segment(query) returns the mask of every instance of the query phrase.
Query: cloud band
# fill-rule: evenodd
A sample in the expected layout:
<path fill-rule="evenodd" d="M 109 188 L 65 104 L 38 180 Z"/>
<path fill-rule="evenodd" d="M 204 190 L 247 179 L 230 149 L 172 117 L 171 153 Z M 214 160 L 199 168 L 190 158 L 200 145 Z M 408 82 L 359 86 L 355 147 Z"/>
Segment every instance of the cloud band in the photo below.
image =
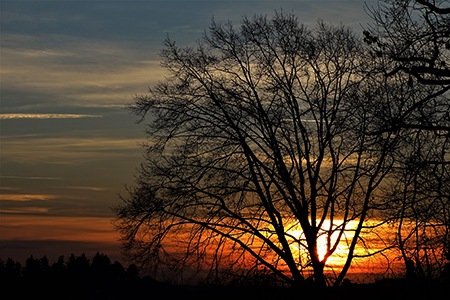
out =
<path fill-rule="evenodd" d="M 96 115 L 76 114 L 0 114 L 0 118 L 1 120 L 14 119 L 64 119 L 83 118 L 98 118 L 103 116 L 101 115 Z"/>

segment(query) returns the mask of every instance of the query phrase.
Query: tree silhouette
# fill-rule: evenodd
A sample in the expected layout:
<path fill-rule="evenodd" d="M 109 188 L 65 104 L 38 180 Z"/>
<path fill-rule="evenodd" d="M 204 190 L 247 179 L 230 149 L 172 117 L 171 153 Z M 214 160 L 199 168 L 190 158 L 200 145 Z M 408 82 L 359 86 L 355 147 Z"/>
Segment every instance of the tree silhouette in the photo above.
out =
<path fill-rule="evenodd" d="M 102 253 L 97 252 L 95 256 L 93 257 L 92 262 L 90 266 L 90 277 L 100 282 L 109 282 L 115 280 L 122 280 L 126 278 L 126 271 L 120 263 L 116 261 L 112 264 L 108 256 Z"/>
<path fill-rule="evenodd" d="M 71 277 L 75 279 L 85 279 L 89 274 L 89 270 L 90 262 L 89 260 L 84 253 L 77 257 L 72 253 L 68 260 L 67 265 L 67 274 Z"/>
<path fill-rule="evenodd" d="M 98 277 L 102 277 L 110 275 L 112 270 L 112 265 L 110 260 L 108 256 L 97 252 L 95 256 L 93 257 L 92 262 L 90 267 L 95 275 L 96 273 Z"/>
<path fill-rule="evenodd" d="M 24 269 L 25 276 L 30 277 L 36 277 L 40 275 L 42 271 L 39 259 L 35 259 L 32 255 L 26 260 L 25 265 L 25 271 Z"/>
<path fill-rule="evenodd" d="M 51 270 L 52 274 L 56 277 L 61 276 L 65 274 L 67 270 L 67 267 L 64 260 L 64 256 L 59 256 L 58 260 L 54 263 L 52 265 Z"/>
<path fill-rule="evenodd" d="M 46 256 L 38 259 L 31 255 L 27 260 L 24 267 L 10 258 L 5 262 L 0 259 L 0 277 L 4 294 L 12 295 L 20 299 L 27 299 L 31 297 L 46 297 L 46 299 L 83 299 L 87 298 L 114 299 L 120 299 L 137 297 L 140 293 L 147 292 L 149 287 L 157 286 L 156 282 L 148 278 L 142 278 L 138 276 L 139 271 L 136 266 L 131 264 L 126 271 L 121 263 L 116 261 L 112 264 L 107 255 L 98 253 L 92 258 L 92 264 L 83 252 L 82 256 L 71 255 L 66 264 L 63 255 L 51 266 Z"/>
<path fill-rule="evenodd" d="M 368 8 L 368 12 L 374 21 L 372 25 L 364 31 L 365 41 L 372 49 L 375 58 L 380 63 L 380 67 L 387 76 L 402 74 L 404 84 L 410 86 L 419 85 L 419 88 L 432 87 L 424 97 L 415 99 L 414 104 L 405 111 L 402 117 L 395 125 L 383 130 L 395 130 L 400 127 L 431 130 L 449 133 L 450 129 L 449 125 L 448 92 L 450 88 L 450 7 L 447 1 L 407 0 L 385 0 L 379 2 L 378 8 Z M 429 109 L 430 104 L 434 105 L 433 110 Z"/>
<path fill-rule="evenodd" d="M 448 164 L 450 145 L 450 136 L 439 136 L 427 130 L 416 130 L 408 139 L 410 147 L 403 149 L 401 161 L 392 174 L 390 184 L 386 186 L 386 209 L 384 213 L 385 218 L 393 221 L 391 226 L 396 227 L 396 233 L 397 245 L 405 264 L 407 272 L 415 277 L 431 279 L 437 277 L 443 272 L 445 266 L 447 246 L 449 242 L 450 222 L 449 215 L 450 211 L 450 164 Z"/>
<path fill-rule="evenodd" d="M 383 0 L 377 8 L 368 8 L 369 14 L 374 20 L 374 25 L 364 32 L 366 43 L 373 45 L 378 56 L 383 56 L 393 61 L 391 71 L 387 74 L 394 74 L 398 72 L 404 72 L 423 84 L 440 85 L 450 85 L 450 70 L 448 65 L 450 56 L 450 7 L 446 1 L 410 0 Z"/>
<path fill-rule="evenodd" d="M 127 274 L 127 278 L 130 279 L 134 279 L 139 277 L 139 271 L 138 267 L 134 264 L 130 264 L 127 268 L 126 270 Z"/>
<path fill-rule="evenodd" d="M 112 265 L 112 273 L 116 279 L 122 279 L 127 278 L 127 274 L 125 269 L 121 263 L 117 261 L 115 261 Z M 139 276 L 129 276 L 133 279 L 137 278 Z"/>
<path fill-rule="evenodd" d="M 15 262 L 12 258 L 8 258 L 6 262 L 3 262 L 0 258 L 0 270 L 1 278 L 4 279 L 8 278 L 10 279 L 14 279 L 20 277 L 22 268 L 20 263 L 19 262 Z"/>
<path fill-rule="evenodd" d="M 420 277 L 435 277 L 444 270 L 446 248 L 449 242 L 449 236 L 450 180 L 450 104 L 448 91 L 450 87 L 450 8 L 447 1 L 407 0 L 395 1 L 387 0 L 381 2 L 377 8 L 368 8 L 375 23 L 364 32 L 365 42 L 371 47 L 377 67 L 392 81 L 397 81 L 404 84 L 403 92 L 393 98 L 390 107 L 397 107 L 397 114 L 386 114 L 385 125 L 376 133 L 406 130 L 410 133 L 404 137 L 406 145 L 397 155 L 398 164 L 385 192 L 387 205 L 384 215 L 385 219 L 391 219 L 397 227 L 397 244 L 408 272 Z"/>
<path fill-rule="evenodd" d="M 301 25 L 294 16 L 281 13 L 270 19 L 264 17 L 244 18 L 240 26 L 212 24 L 209 32 L 198 42 L 196 47 L 181 48 L 168 38 L 161 53 L 162 63 L 170 76 L 150 90 L 150 95 L 137 95 L 131 109 L 143 119 L 149 114 L 145 160 L 140 169 L 136 184 L 115 210 L 117 214 L 116 226 L 121 231 L 126 253 L 138 261 L 162 270 L 168 265 L 180 269 L 209 267 L 209 275 L 217 276 L 227 268 L 247 274 L 266 272 L 281 281 L 294 285 L 301 284 L 312 269 L 315 284 L 323 286 L 327 280 L 324 268 L 342 241 L 348 245 L 343 267 L 334 271 L 336 286 L 342 282 L 354 258 L 361 255 L 356 252 L 357 243 L 365 240 L 364 231 L 374 230 L 379 223 L 366 223 L 379 207 L 379 188 L 396 162 L 395 149 L 402 146 L 402 132 L 385 131 L 385 111 L 402 86 L 398 81 L 388 80 L 373 68 L 374 60 L 366 55 L 363 43 L 344 27 L 333 27 L 320 23 L 313 30 Z M 325 242 L 319 255 L 319 238 Z M 375 252 L 366 247 L 365 257 Z"/>

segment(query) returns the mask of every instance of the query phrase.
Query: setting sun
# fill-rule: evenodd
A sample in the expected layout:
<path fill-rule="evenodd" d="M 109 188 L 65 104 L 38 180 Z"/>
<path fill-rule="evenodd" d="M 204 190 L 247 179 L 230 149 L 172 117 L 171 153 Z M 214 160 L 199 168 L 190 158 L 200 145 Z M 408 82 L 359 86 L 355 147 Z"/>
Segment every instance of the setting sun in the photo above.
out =
<path fill-rule="evenodd" d="M 327 242 L 324 236 L 321 236 L 317 241 L 317 254 L 319 255 L 319 259 L 322 260 L 324 259 L 325 255 L 327 252 Z"/>

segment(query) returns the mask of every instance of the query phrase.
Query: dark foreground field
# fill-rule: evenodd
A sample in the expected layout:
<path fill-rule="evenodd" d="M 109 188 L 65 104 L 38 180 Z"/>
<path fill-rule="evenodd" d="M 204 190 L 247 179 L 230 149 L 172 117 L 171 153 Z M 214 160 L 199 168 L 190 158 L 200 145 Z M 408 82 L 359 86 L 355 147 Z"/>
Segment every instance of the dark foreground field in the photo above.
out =
<path fill-rule="evenodd" d="M 295 289 L 291 288 L 272 288 L 261 286 L 246 287 L 228 286 L 177 286 L 156 282 L 149 278 L 139 278 L 131 280 L 115 281 L 110 282 L 101 280 L 91 281 L 76 280 L 72 281 L 64 281 L 56 278 L 50 279 L 38 279 L 30 280 L 21 278 L 13 280 L 4 279 L 1 283 L 3 294 L 10 295 L 11 299 L 135 299 L 190 299 L 194 300 L 219 299 L 235 300 L 242 299 L 372 299 L 382 300 L 391 299 L 449 299 L 450 293 L 450 284 L 441 282 L 408 282 L 400 280 L 390 281 L 382 281 L 372 284 L 352 284 L 337 288 L 318 289 L 313 287 L 307 287 Z"/>

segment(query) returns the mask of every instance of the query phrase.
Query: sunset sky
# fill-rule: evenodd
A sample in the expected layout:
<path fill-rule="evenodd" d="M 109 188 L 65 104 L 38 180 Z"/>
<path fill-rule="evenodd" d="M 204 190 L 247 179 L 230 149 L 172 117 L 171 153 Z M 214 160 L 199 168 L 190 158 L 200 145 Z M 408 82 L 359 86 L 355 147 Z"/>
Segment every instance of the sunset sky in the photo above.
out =
<path fill-rule="evenodd" d="M 142 158 L 138 143 L 145 140 L 144 126 L 135 124 L 136 119 L 126 108 L 134 94 L 146 93 L 147 87 L 164 78 L 164 71 L 159 65 L 158 53 L 167 34 L 180 45 L 191 45 L 207 29 L 213 16 L 217 23 L 229 20 L 238 25 L 242 15 L 266 14 L 270 16 L 276 10 L 292 12 L 306 25 L 313 26 L 320 19 L 337 25 L 341 23 L 351 27 L 359 34 L 370 19 L 364 12 L 364 4 L 376 6 L 376 1 L 214 1 L 5 1 L 1 0 L 1 144 L 0 259 L 10 257 L 22 261 L 32 254 L 36 257 L 47 255 L 52 262 L 60 255 L 80 254 L 85 251 L 89 257 L 99 250 L 116 260 L 120 259 L 118 237 L 110 224 L 114 216 L 110 207 L 119 204 L 119 194 L 125 194 L 125 185 L 133 185 L 133 176 Z"/>

